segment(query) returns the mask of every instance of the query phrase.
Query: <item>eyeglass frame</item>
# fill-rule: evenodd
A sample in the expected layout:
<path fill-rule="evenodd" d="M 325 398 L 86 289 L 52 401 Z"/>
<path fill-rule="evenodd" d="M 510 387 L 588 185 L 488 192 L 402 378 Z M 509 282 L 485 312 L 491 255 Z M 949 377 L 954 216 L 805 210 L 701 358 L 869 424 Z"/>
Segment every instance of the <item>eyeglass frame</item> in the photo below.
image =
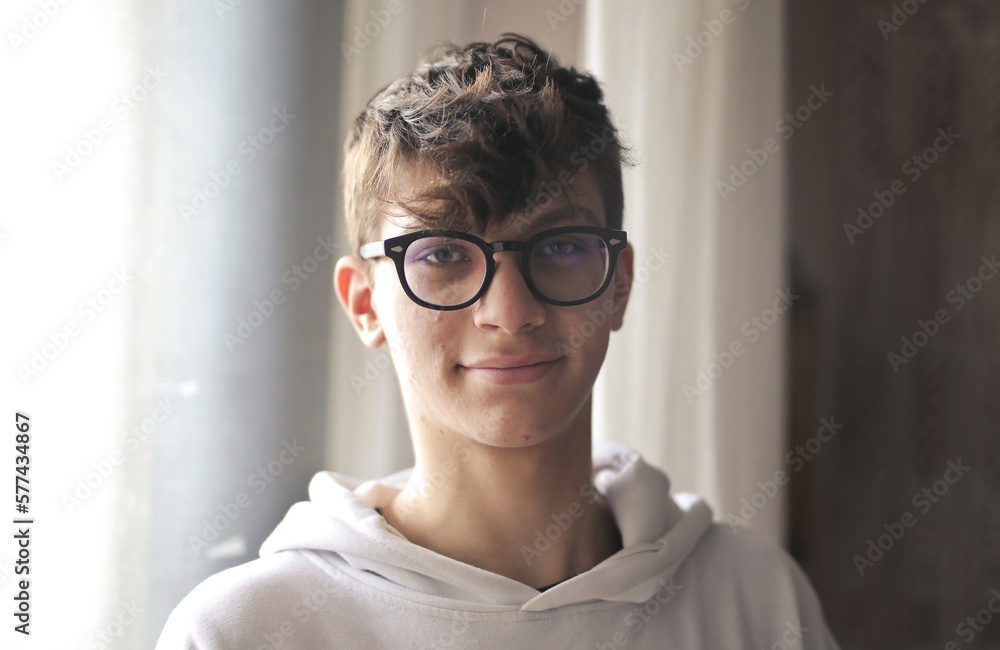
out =
<path fill-rule="evenodd" d="M 362 245 L 359 250 L 360 259 L 366 260 L 383 257 L 393 260 L 401 286 L 408 297 L 418 305 L 432 310 L 451 311 L 465 308 L 473 304 L 485 294 L 492 282 L 496 266 L 494 255 L 499 252 L 513 251 L 521 253 L 520 270 L 525 283 L 535 298 L 545 303 L 560 306 L 572 306 L 592 302 L 606 290 L 614 276 L 618 256 L 627 246 L 627 231 L 587 225 L 571 225 L 540 231 L 526 240 L 501 240 L 489 242 L 467 232 L 444 230 L 422 230 Z M 426 237 L 444 237 L 461 239 L 476 245 L 484 252 L 486 267 L 481 287 L 471 299 L 453 306 L 436 305 L 423 300 L 414 294 L 406 279 L 405 264 L 406 252 L 412 243 Z M 531 278 L 529 253 L 537 243 L 547 238 L 569 232 L 598 235 L 603 241 L 608 249 L 608 268 L 602 285 L 593 293 L 585 298 L 569 301 L 559 301 L 544 296 Z"/>

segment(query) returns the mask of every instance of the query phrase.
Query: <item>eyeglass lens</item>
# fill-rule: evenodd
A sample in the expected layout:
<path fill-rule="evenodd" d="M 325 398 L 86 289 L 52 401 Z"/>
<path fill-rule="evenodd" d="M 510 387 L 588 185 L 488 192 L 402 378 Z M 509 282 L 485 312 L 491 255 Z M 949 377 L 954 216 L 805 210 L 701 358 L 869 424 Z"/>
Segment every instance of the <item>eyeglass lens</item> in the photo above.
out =
<path fill-rule="evenodd" d="M 411 291 L 424 302 L 439 306 L 454 306 L 472 299 L 482 287 L 487 271 L 486 253 L 478 246 L 464 239 L 434 236 L 418 239 L 409 245 L 404 260 L 404 274 Z M 529 274 L 539 292 L 551 300 L 570 302 L 591 297 L 602 286 L 608 274 L 609 258 L 607 246 L 600 236 L 594 234 L 569 232 L 555 235 L 538 241 L 527 254 Z"/>

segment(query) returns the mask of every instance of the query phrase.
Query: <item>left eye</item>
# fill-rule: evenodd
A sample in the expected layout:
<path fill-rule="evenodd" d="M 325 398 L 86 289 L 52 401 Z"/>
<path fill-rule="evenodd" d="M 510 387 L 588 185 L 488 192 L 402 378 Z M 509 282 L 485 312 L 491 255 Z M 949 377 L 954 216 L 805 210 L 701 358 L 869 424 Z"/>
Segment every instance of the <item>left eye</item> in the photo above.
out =
<path fill-rule="evenodd" d="M 453 242 L 437 242 L 427 241 L 424 246 L 416 245 L 410 252 L 411 257 L 408 261 L 418 262 L 429 265 L 443 267 L 471 259 L 470 251 L 466 248 Z"/>
<path fill-rule="evenodd" d="M 565 240 L 549 240 L 542 243 L 538 248 L 540 253 L 544 255 L 551 255 L 555 256 L 566 255 L 582 252 L 585 248 L 577 241 Z"/>
<path fill-rule="evenodd" d="M 446 264 L 460 260 L 462 256 L 455 249 L 448 247 L 441 247 L 428 252 L 424 257 L 429 261 L 438 264 Z"/>

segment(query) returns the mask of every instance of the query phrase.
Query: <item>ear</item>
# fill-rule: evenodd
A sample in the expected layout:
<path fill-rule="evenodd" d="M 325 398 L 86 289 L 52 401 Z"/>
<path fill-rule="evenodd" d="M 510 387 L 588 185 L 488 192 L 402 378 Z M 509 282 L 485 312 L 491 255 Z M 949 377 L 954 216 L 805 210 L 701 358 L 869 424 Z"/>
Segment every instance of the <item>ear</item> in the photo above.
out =
<path fill-rule="evenodd" d="M 611 324 L 612 331 L 617 331 L 622 327 L 625 311 L 632 288 L 634 252 L 631 243 L 628 243 L 625 249 L 620 252 L 616 264 L 615 274 L 611 286 L 613 293 L 612 298 L 615 304 L 615 310 L 612 315 Z"/>
<path fill-rule="evenodd" d="M 368 280 L 366 264 L 361 258 L 352 255 L 339 258 L 334 271 L 334 284 L 337 297 L 365 346 L 374 349 L 380 347 L 386 340 L 382 326 L 372 300 L 372 288 Z"/>

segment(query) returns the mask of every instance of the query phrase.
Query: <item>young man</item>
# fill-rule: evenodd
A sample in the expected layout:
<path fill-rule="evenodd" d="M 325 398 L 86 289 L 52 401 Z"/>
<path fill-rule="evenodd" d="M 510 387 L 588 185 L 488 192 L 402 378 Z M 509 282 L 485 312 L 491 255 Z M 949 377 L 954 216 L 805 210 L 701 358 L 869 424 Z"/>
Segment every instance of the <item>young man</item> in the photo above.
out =
<path fill-rule="evenodd" d="M 346 145 L 345 184 L 348 232 L 357 254 L 339 260 L 334 276 L 337 295 L 365 346 L 389 346 L 401 387 L 416 457 L 415 467 L 380 481 L 361 482 L 328 472 L 316 476 L 310 486 L 310 502 L 295 505 L 261 550 L 261 559 L 212 576 L 174 610 L 157 648 L 622 648 L 836 648 L 812 588 L 787 554 L 758 535 L 717 525 L 702 500 L 672 498 L 667 477 L 628 449 L 591 440 L 591 394 L 612 331 L 621 328 L 630 289 L 634 255 L 622 229 L 622 147 L 594 79 L 560 65 L 531 41 L 509 34 L 498 42 L 439 48 L 411 74 L 380 91 L 355 121 Z"/>

